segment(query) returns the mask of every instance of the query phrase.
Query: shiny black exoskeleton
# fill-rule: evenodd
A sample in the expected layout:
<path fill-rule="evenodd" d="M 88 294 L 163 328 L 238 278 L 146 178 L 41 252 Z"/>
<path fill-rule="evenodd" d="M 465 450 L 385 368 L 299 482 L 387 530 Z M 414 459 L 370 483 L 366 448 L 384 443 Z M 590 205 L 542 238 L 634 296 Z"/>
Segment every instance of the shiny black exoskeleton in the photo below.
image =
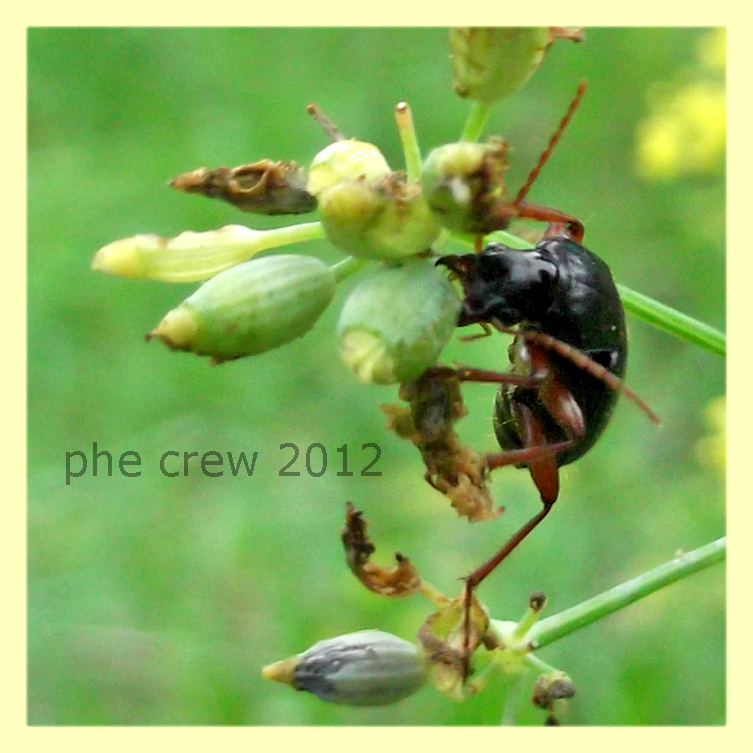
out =
<path fill-rule="evenodd" d="M 541 497 L 543 508 L 512 535 L 500 549 L 465 578 L 466 658 L 470 653 L 470 615 L 473 591 L 549 514 L 559 494 L 559 468 L 583 456 L 598 440 L 610 418 L 619 392 L 631 398 L 657 424 L 659 419 L 642 400 L 622 383 L 627 361 L 627 341 L 623 307 L 610 270 L 600 258 L 582 246 L 583 225 L 576 220 L 555 218 L 549 225 L 544 238 L 532 250 L 520 251 L 494 242 L 476 254 L 443 257 L 436 262 L 449 268 L 463 286 L 463 300 L 457 326 L 481 324 L 489 335 L 492 327 L 515 336 L 509 352 L 512 369 L 504 373 L 473 368 L 437 369 L 437 378 L 450 371 L 458 381 L 494 382 L 499 384 L 494 410 L 495 433 L 502 450 L 483 456 L 486 471 L 509 465 L 527 467 Z"/>
<path fill-rule="evenodd" d="M 454 271 L 462 283 L 465 294 L 458 325 L 497 322 L 505 327 L 517 326 L 519 333 L 540 333 L 571 347 L 572 352 L 542 349 L 521 334 L 511 346 L 511 359 L 517 370 L 540 368 L 531 364 L 531 349 L 538 348 L 539 362 L 543 359 L 549 372 L 572 398 L 582 414 L 584 433 L 580 436 L 555 418 L 559 413 L 551 408 L 551 400 L 545 401 L 539 388 L 501 384 L 495 401 L 494 426 L 500 446 L 505 449 L 521 448 L 527 444 L 521 434 L 521 406 L 526 406 L 541 427 L 545 441 L 551 444 L 573 439 L 573 445 L 556 456 L 557 467 L 572 462 L 587 452 L 601 435 L 611 415 L 617 396 L 616 390 L 578 361 L 581 353 L 621 379 L 625 374 L 627 343 L 623 308 L 609 268 L 600 258 L 566 235 L 544 238 L 533 250 L 521 251 L 496 243 L 489 244 L 481 253 L 446 258 L 441 261 Z"/>

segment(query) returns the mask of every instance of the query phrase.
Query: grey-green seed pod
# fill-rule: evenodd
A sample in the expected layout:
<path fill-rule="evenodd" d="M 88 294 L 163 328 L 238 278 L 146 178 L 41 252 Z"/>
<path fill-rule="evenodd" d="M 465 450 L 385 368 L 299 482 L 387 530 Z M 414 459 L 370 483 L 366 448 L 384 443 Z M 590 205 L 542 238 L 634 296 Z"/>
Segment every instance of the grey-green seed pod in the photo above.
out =
<path fill-rule="evenodd" d="M 460 96 L 485 103 L 495 102 L 511 94 L 524 84 L 543 60 L 545 52 L 552 38 L 550 29 L 546 27 L 534 28 L 496 28 L 456 28 L 450 30 L 450 43 L 455 92 Z"/>
<path fill-rule="evenodd" d="M 176 308 L 169 312 L 155 329 L 147 335 L 147 339 L 158 338 L 171 348 L 209 356 L 217 363 L 245 356 L 259 354 L 280 346 L 305 334 L 315 323 L 334 297 L 336 284 L 334 271 L 317 258 L 298 255 L 272 255 L 237 265 L 213 277 Z"/>
<path fill-rule="evenodd" d="M 426 675 L 423 659 L 415 645 L 388 633 L 377 630 L 365 630 L 318 642 L 302 654 L 265 667 L 262 671 L 264 677 L 288 683 L 296 689 L 311 692 L 321 699 L 333 703 L 362 706 L 377 706 L 396 702 L 413 694 L 425 683 Z"/>
<path fill-rule="evenodd" d="M 435 364 L 443 348 L 455 330 L 460 304 L 458 297 L 447 279 L 429 259 L 410 259 L 395 265 L 384 267 L 360 282 L 346 299 L 338 324 L 341 357 L 361 381 L 382 384 L 391 384 L 416 378 L 427 368 Z"/>

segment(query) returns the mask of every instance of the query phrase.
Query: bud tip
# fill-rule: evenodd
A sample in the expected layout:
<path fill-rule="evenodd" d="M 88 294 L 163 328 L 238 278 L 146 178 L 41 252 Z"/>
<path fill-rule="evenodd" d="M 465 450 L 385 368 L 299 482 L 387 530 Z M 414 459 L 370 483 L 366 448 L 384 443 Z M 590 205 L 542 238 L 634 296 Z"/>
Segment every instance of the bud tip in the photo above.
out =
<path fill-rule="evenodd" d="M 91 264 L 92 270 L 124 277 L 139 277 L 143 275 L 143 267 L 138 249 L 132 237 L 112 242 L 96 252 Z"/>
<path fill-rule="evenodd" d="M 195 312 L 184 304 L 167 313 L 155 329 L 146 335 L 147 341 L 156 338 L 160 339 L 169 347 L 173 349 L 186 349 L 195 337 L 198 329 L 198 322 Z"/>
<path fill-rule="evenodd" d="M 267 665 L 262 668 L 261 674 L 263 678 L 280 682 L 292 685 L 295 671 L 300 659 L 296 656 Z"/>
<path fill-rule="evenodd" d="M 382 339 L 370 332 L 360 329 L 355 329 L 345 333 L 341 338 L 340 351 L 342 359 L 355 374 L 360 381 L 385 385 L 394 383 L 398 381 L 394 368 L 394 360 L 386 353 L 386 346 Z"/>

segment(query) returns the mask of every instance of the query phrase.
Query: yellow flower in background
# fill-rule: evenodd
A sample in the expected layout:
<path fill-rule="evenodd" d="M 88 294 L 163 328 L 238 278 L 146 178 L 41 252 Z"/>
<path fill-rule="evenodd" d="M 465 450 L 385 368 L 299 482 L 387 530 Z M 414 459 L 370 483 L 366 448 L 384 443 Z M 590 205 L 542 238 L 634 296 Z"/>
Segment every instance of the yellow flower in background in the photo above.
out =
<path fill-rule="evenodd" d="M 724 475 L 726 468 L 726 396 L 721 396 L 709 402 L 704 413 L 705 423 L 711 432 L 699 440 L 696 445 L 696 453 L 701 462 L 714 467 Z"/>
<path fill-rule="evenodd" d="M 726 69 L 726 28 L 716 28 L 703 37 L 699 45 L 698 56 L 700 63 L 705 67 L 723 74 Z"/>
<path fill-rule="evenodd" d="M 724 29 L 715 29 L 702 38 L 698 52 L 699 68 L 693 80 L 679 87 L 663 84 L 649 94 L 652 114 L 637 125 L 637 170 L 646 180 L 667 180 L 680 176 L 715 172 L 722 167 L 726 141 L 726 96 L 724 80 L 716 77 L 724 74 L 726 63 L 726 34 Z"/>

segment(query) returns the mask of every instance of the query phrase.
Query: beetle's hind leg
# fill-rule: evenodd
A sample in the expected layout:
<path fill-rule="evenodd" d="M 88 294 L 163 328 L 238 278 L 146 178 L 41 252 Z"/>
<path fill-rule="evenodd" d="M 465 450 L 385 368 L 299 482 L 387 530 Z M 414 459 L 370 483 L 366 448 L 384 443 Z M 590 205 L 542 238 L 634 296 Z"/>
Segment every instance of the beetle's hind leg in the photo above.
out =
<path fill-rule="evenodd" d="M 465 578 L 464 631 L 464 661 L 467 669 L 470 660 L 471 612 L 473 593 L 478 587 L 523 541 L 544 519 L 550 512 L 558 496 L 559 487 L 558 466 L 556 460 L 557 454 L 573 444 L 572 440 L 554 444 L 547 444 L 543 426 L 539 418 L 525 405 L 518 403 L 516 409 L 525 447 L 518 450 L 508 450 L 486 456 L 486 466 L 490 469 L 512 464 L 527 463 L 533 479 L 541 495 L 543 506 L 541 510 L 511 536 L 500 549 Z"/>

